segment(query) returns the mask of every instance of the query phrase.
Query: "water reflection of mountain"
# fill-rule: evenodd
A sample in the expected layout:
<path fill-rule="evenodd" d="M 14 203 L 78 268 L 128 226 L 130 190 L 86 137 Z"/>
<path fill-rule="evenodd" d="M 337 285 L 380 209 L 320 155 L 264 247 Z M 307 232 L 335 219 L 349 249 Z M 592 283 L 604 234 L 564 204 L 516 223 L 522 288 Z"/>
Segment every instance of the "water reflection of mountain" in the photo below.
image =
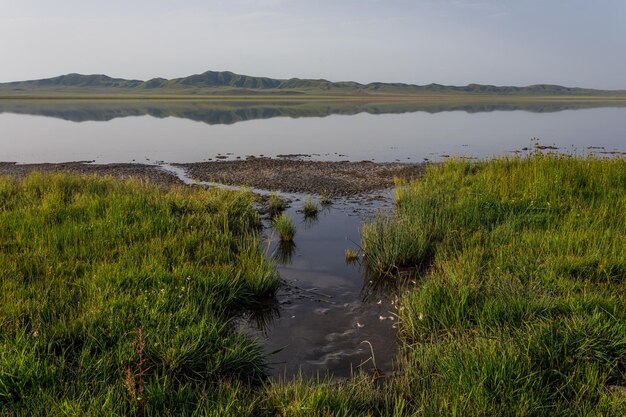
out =
<path fill-rule="evenodd" d="M 354 115 L 359 113 L 378 114 L 396 114 L 416 112 L 436 113 L 450 111 L 463 111 L 469 113 L 518 110 L 538 113 L 604 107 L 626 107 L 626 101 L 570 100 L 560 101 L 554 100 L 505 102 L 474 101 L 470 102 L 430 101 L 365 102 L 359 101 L 292 101 L 274 102 L 226 101 L 222 102 L 194 100 L 179 101 L 167 100 L 145 100 L 141 101 L 129 100 L 118 101 L 100 100 L 96 101 L 62 100 L 0 100 L 0 113 L 8 113 L 45 116 L 76 122 L 91 121 L 108 121 L 116 118 L 148 115 L 156 118 L 177 117 L 210 124 L 233 124 L 241 121 L 279 117 L 299 118 L 304 117 L 323 117 L 331 115 Z"/>

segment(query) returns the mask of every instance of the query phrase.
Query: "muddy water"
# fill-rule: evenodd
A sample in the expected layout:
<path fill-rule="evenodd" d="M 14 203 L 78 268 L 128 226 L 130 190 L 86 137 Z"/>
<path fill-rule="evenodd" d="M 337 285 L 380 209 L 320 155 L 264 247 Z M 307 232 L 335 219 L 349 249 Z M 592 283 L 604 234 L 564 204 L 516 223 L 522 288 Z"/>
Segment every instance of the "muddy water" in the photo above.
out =
<path fill-rule="evenodd" d="M 306 219 L 299 210 L 302 205 L 301 199 L 293 202 L 287 213 L 294 218 L 298 228 L 293 247 L 284 247 L 275 237 L 268 252 L 278 262 L 278 270 L 284 283 L 278 295 L 278 308 L 259 320 L 258 316 L 251 317 L 244 326 L 245 331 L 262 342 L 269 357 L 272 377 L 289 377 L 301 371 L 307 375 L 331 373 L 334 377 L 346 377 L 359 368 L 372 371 L 374 367 L 385 374 L 392 370 L 392 362 L 396 356 L 397 343 L 396 339 L 395 292 L 392 285 L 377 286 L 365 276 L 359 263 L 347 263 L 344 254 L 345 248 L 357 248 L 360 241 L 359 228 L 362 221 L 371 216 L 379 209 L 389 206 L 390 197 L 373 201 L 366 198 L 336 201 L 331 207 L 324 209 L 313 219 Z"/>

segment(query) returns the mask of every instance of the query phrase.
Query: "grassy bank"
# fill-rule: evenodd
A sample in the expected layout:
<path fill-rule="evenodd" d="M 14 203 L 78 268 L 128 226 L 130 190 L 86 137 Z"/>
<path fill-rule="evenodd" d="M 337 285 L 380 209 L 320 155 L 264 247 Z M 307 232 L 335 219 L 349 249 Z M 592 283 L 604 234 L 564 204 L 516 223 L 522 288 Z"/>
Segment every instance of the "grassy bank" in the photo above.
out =
<path fill-rule="evenodd" d="M 231 329 L 230 318 L 240 310 L 256 303 L 261 298 L 274 295 L 279 278 L 263 254 L 255 231 L 259 221 L 249 194 L 180 188 L 162 189 L 134 181 L 126 182 L 90 177 L 33 174 L 20 182 L 8 177 L 0 178 L 0 415 L 124 415 L 187 414 L 195 410 L 210 410 L 229 405 L 228 399 L 240 384 L 258 384 L 265 374 L 265 359 L 260 346 Z"/>
<path fill-rule="evenodd" d="M 363 246 L 370 265 L 379 272 L 395 275 L 404 271 L 429 268 L 414 289 L 405 293 L 399 312 L 404 349 L 403 393 L 419 415 L 533 415 L 558 416 L 581 415 L 626 416 L 626 161 L 538 155 L 522 159 L 499 159 L 478 163 L 455 161 L 429 168 L 423 180 L 397 186 L 397 212 L 363 227 Z"/>
<path fill-rule="evenodd" d="M 523 159 L 500 159 L 477 163 L 454 161 L 430 167 L 422 180 L 397 186 L 398 204 L 395 212 L 363 227 L 363 247 L 369 267 L 393 280 L 420 271 L 415 284 L 403 291 L 398 312 L 403 343 L 398 359 L 398 373 L 383 384 L 366 374 L 339 383 L 316 379 L 269 383 L 263 380 L 265 359 L 260 348 L 227 324 L 233 316 L 275 292 L 279 280 L 261 252 L 255 230 L 258 221 L 249 195 L 227 191 L 153 187 L 141 183 L 59 175 L 31 175 L 21 182 L 0 178 L 0 415 L 91 415 L 306 416 L 626 416 L 626 161 L 622 159 L 584 159 L 538 155 Z"/>

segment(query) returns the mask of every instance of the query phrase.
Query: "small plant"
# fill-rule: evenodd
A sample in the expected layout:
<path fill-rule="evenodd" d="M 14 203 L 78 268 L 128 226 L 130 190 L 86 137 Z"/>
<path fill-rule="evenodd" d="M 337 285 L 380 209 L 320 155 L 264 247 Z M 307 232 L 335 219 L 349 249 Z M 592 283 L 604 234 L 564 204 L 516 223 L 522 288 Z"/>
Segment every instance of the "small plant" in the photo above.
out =
<path fill-rule="evenodd" d="M 286 206 L 285 202 L 279 195 L 275 193 L 271 193 L 269 197 L 269 214 L 273 217 L 281 213 L 282 213 Z"/>
<path fill-rule="evenodd" d="M 273 225 L 275 230 L 278 234 L 281 241 L 286 242 L 292 242 L 296 232 L 296 228 L 294 223 L 291 217 L 285 214 L 282 214 L 274 218 Z"/>
<path fill-rule="evenodd" d="M 332 201 L 330 193 L 326 190 L 324 190 L 321 195 L 320 198 L 320 204 L 323 206 L 327 206 L 331 205 Z"/>
<path fill-rule="evenodd" d="M 352 248 L 349 248 L 345 249 L 345 259 L 347 263 L 353 263 L 357 261 L 358 259 L 359 254 L 358 250 Z"/>
<path fill-rule="evenodd" d="M 136 348 L 136 352 L 138 356 L 137 369 L 136 376 L 130 368 L 126 369 L 124 381 L 127 391 L 127 395 L 133 402 L 137 401 L 140 405 L 141 411 L 140 415 L 145 415 L 145 399 L 144 395 L 145 391 L 144 378 L 145 373 L 144 362 L 144 354 L 145 344 L 143 327 L 139 327 L 137 336 L 134 342 Z"/>
<path fill-rule="evenodd" d="M 312 217 L 316 216 L 319 210 L 318 203 L 310 196 L 306 196 L 304 200 L 303 210 L 305 217 Z"/>

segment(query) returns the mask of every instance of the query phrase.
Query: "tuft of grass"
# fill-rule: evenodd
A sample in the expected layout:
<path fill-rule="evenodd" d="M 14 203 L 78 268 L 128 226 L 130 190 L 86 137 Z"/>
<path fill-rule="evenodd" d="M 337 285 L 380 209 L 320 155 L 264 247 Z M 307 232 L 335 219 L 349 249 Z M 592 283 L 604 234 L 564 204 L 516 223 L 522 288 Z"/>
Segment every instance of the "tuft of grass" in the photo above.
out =
<path fill-rule="evenodd" d="M 305 217 L 314 217 L 318 214 L 319 208 L 318 204 L 311 196 L 307 195 L 304 199 L 303 210 Z"/>
<path fill-rule="evenodd" d="M 357 261 L 359 256 L 359 251 L 355 249 L 351 248 L 346 248 L 344 253 L 345 255 L 345 259 L 347 263 L 353 263 Z"/>
<path fill-rule="evenodd" d="M 274 230 L 278 233 L 279 237 L 282 242 L 292 242 L 294 237 L 296 233 L 296 227 L 294 223 L 292 218 L 286 214 L 282 214 L 275 217 L 273 223 Z"/>
<path fill-rule="evenodd" d="M 327 191 L 325 190 L 321 193 L 320 198 L 320 204 L 324 207 L 330 206 L 332 203 L 332 199 L 331 194 Z"/>
<path fill-rule="evenodd" d="M 270 216 L 274 217 L 278 215 L 283 212 L 286 207 L 285 201 L 279 195 L 275 193 L 271 193 L 269 197 L 269 203 L 268 207 Z"/>
<path fill-rule="evenodd" d="M 429 262 L 434 249 L 431 239 L 432 225 L 422 221 L 416 222 L 394 214 L 387 213 L 377 216 L 372 222 L 364 224 L 361 229 L 362 245 L 367 268 L 377 276 L 397 275 L 401 270 L 408 268 L 419 270 Z"/>

